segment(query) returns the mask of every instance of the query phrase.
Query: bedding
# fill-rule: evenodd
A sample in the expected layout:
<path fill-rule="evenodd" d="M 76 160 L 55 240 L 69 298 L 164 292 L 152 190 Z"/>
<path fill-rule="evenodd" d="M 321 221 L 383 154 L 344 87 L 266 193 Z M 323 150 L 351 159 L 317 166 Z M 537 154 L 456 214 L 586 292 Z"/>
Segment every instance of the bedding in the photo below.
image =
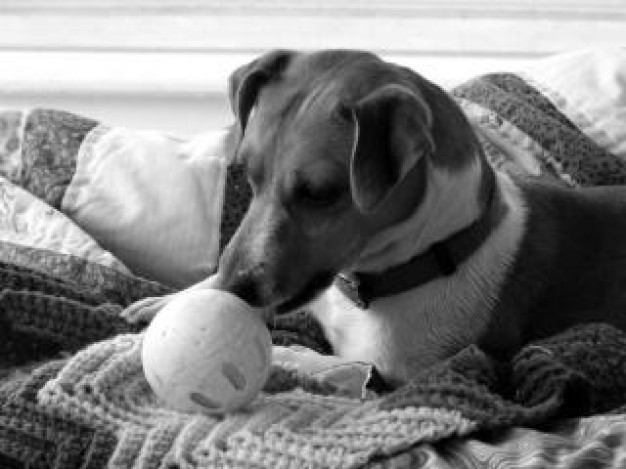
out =
<path fill-rule="evenodd" d="M 378 394 L 375 388 L 363 386 L 373 371 L 366 364 L 340 362 L 324 355 L 329 351 L 317 324 L 303 311 L 280 317 L 270 326 L 278 357 L 264 391 L 246 411 L 222 418 L 171 412 L 152 393 L 141 372 L 140 352 L 144 324 L 128 324 L 119 313 L 138 298 L 172 292 L 177 286 L 166 285 L 134 265 L 92 225 L 115 228 L 117 218 L 108 214 L 87 224 L 66 202 L 79 177 L 83 155 L 112 156 L 102 148 L 124 148 L 124 156 L 91 164 L 124 165 L 129 157 L 145 163 L 144 133 L 115 128 L 59 110 L 1 111 L 0 116 L 0 274 L 0 467 L 75 468 L 242 467 L 412 467 L 626 467 L 626 333 L 602 324 L 585 324 L 526 347 L 508 362 L 498 362 L 473 346 L 416 376 L 409 384 L 391 394 Z M 580 125 L 562 94 L 548 92 L 550 81 L 528 72 L 498 73 L 476 78 L 450 91 L 471 120 L 492 163 L 504 171 L 520 172 L 572 188 L 626 182 L 626 163 L 616 147 L 597 137 L 598 129 Z M 194 148 L 207 170 L 208 191 L 224 200 L 209 206 L 214 238 L 223 247 L 241 219 L 250 196 L 241 167 L 220 160 L 213 136 L 192 145 L 150 133 L 150 145 L 161 141 L 169 165 L 186 164 L 188 158 L 177 158 L 181 148 Z M 105 146 L 99 136 L 106 134 L 134 144 Z M 626 62 L 621 51 L 610 56 L 619 58 L 625 71 Z M 139 230 L 138 245 L 151 232 Z"/>
<path fill-rule="evenodd" d="M 205 278 L 216 268 L 219 250 L 218 230 L 205 229 L 220 223 L 226 155 L 224 146 L 226 131 L 210 131 L 200 134 L 189 140 L 178 139 L 155 131 L 139 131 L 98 125 L 88 133 L 89 142 L 80 146 L 76 156 L 76 167 L 61 201 L 61 210 L 92 235 L 105 248 L 114 252 L 133 272 L 177 288 L 184 288 Z"/>

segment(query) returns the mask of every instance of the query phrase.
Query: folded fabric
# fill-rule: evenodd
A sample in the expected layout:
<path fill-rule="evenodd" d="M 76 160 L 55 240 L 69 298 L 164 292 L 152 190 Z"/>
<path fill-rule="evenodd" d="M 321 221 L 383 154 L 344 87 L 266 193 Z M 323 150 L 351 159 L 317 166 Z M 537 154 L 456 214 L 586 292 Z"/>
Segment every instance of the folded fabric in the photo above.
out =
<path fill-rule="evenodd" d="M 88 118 L 59 110 L 33 109 L 24 111 L 10 110 L 0 112 L 0 176 L 62 213 L 88 233 L 100 247 L 113 253 L 119 265 L 124 265 L 135 274 L 178 288 L 185 287 L 209 275 L 215 269 L 219 252 L 236 228 L 247 207 L 250 191 L 241 167 L 228 163 L 224 144 L 228 145 L 225 130 L 208 131 L 189 139 L 180 139 L 158 132 L 108 127 Z"/>
<path fill-rule="evenodd" d="M 612 153 L 626 161 L 626 47 L 620 48 L 592 48 L 561 54 L 534 62 L 525 68 L 521 74 L 523 78 L 537 88 L 554 104 L 579 128 L 591 138 Z"/>
<path fill-rule="evenodd" d="M 161 467 L 168 464 L 204 467 L 358 467 L 377 457 L 390 457 L 417 444 L 485 430 L 541 424 L 553 418 L 620 410 L 626 390 L 626 335 L 608 326 L 588 324 L 522 350 L 510 363 L 496 362 L 472 346 L 446 361 L 424 371 L 397 392 L 380 398 L 362 400 L 338 395 L 335 389 L 316 378 L 276 367 L 264 392 L 244 411 L 222 418 L 171 411 L 151 391 L 142 372 L 140 353 L 143 334 L 120 334 L 87 347 L 68 360 L 49 363 L 20 380 L 8 382 L 0 387 L 0 399 L 11 404 L 2 409 L 0 452 L 30 453 L 30 463 L 36 466 L 47 462 L 52 468 L 71 467 L 78 462 L 87 467 Z M 18 423 L 31 421 L 26 427 Z"/>
<path fill-rule="evenodd" d="M 111 251 L 136 274 L 178 288 L 186 287 L 209 276 L 216 269 L 219 252 L 219 232 L 227 164 L 224 146 L 226 131 L 207 132 L 187 141 L 176 139 L 156 131 L 139 131 L 98 126 L 89 133 L 80 147 L 75 172 L 62 200 L 61 209 L 79 225 L 86 230 L 105 248 Z"/>
<path fill-rule="evenodd" d="M 273 350 L 273 364 L 282 368 L 311 377 L 334 388 L 336 394 L 350 397 L 363 399 L 374 394 L 367 387 L 373 372 L 373 366 L 369 363 L 347 360 L 337 356 L 321 354 L 306 347 L 295 345 L 288 347 L 274 345 Z"/>
<path fill-rule="evenodd" d="M 496 168 L 547 180 L 568 187 L 580 187 L 619 184 L 626 184 L 626 161 L 613 153 L 578 127 L 544 94 L 521 77 L 511 73 L 497 73 L 479 77 L 455 88 L 452 94 L 476 130 L 488 158 Z"/>

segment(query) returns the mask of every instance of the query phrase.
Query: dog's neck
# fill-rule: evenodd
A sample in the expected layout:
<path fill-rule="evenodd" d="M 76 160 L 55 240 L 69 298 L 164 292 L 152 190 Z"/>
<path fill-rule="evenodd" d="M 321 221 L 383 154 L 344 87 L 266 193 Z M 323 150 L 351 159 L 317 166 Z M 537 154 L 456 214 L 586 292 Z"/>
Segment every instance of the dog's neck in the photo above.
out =
<path fill-rule="evenodd" d="M 347 358 L 373 362 L 386 379 L 403 381 L 425 367 L 444 359 L 469 344 L 478 342 L 491 323 L 501 290 L 515 261 L 526 230 L 527 209 L 522 193 L 515 182 L 507 174 L 497 173 L 494 199 L 488 212 L 482 213 L 491 229 L 485 240 L 453 274 L 439 277 L 421 286 L 393 296 L 378 298 L 366 309 L 358 308 L 335 283 L 312 309 L 322 324 L 335 353 Z"/>
<path fill-rule="evenodd" d="M 344 293 L 362 307 L 367 307 L 370 301 L 382 296 L 390 296 L 418 286 L 438 277 L 452 274 L 460 263 L 464 262 L 486 239 L 498 220 L 495 201 L 496 189 L 495 177 L 490 167 L 486 169 L 480 165 L 487 163 L 478 159 L 460 172 L 453 174 L 430 165 L 426 196 L 415 212 L 404 222 L 380 233 L 368 243 L 355 268 L 339 275 L 338 282 Z"/>
<path fill-rule="evenodd" d="M 461 171 L 452 172 L 429 163 L 426 167 L 428 181 L 425 196 L 412 215 L 400 223 L 378 233 L 368 242 L 352 270 L 357 272 L 376 273 L 382 272 L 391 267 L 402 264 L 412 257 L 423 253 L 434 244 L 445 239 L 469 226 L 479 218 L 483 209 L 480 202 L 480 188 L 483 170 L 480 160 L 473 162 Z"/>

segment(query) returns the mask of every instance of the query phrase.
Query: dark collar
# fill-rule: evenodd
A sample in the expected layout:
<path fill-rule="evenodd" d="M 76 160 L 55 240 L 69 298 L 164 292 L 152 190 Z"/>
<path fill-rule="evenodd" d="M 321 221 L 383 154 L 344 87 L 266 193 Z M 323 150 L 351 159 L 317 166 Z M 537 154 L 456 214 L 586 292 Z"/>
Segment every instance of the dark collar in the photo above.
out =
<path fill-rule="evenodd" d="M 454 234 L 445 240 L 433 244 L 426 252 L 414 257 L 404 264 L 392 267 L 380 273 L 342 273 L 337 276 L 335 283 L 338 288 L 360 308 L 367 309 L 371 302 L 379 298 L 391 296 L 416 288 L 438 278 L 451 275 L 457 271 L 458 266 L 466 260 L 481 246 L 492 230 L 494 218 L 489 207 L 478 220 L 468 227 Z"/>

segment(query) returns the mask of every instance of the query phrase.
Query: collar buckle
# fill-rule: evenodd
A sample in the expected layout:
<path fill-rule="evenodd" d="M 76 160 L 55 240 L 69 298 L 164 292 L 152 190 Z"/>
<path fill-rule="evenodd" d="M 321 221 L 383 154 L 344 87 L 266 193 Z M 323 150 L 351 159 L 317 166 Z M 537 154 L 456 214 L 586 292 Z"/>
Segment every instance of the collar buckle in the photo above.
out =
<path fill-rule="evenodd" d="M 361 281 L 357 275 L 349 275 L 344 273 L 340 273 L 336 277 L 335 281 L 337 286 L 344 295 L 349 299 L 358 307 L 362 309 L 367 309 L 370 302 L 366 294 Z"/>

